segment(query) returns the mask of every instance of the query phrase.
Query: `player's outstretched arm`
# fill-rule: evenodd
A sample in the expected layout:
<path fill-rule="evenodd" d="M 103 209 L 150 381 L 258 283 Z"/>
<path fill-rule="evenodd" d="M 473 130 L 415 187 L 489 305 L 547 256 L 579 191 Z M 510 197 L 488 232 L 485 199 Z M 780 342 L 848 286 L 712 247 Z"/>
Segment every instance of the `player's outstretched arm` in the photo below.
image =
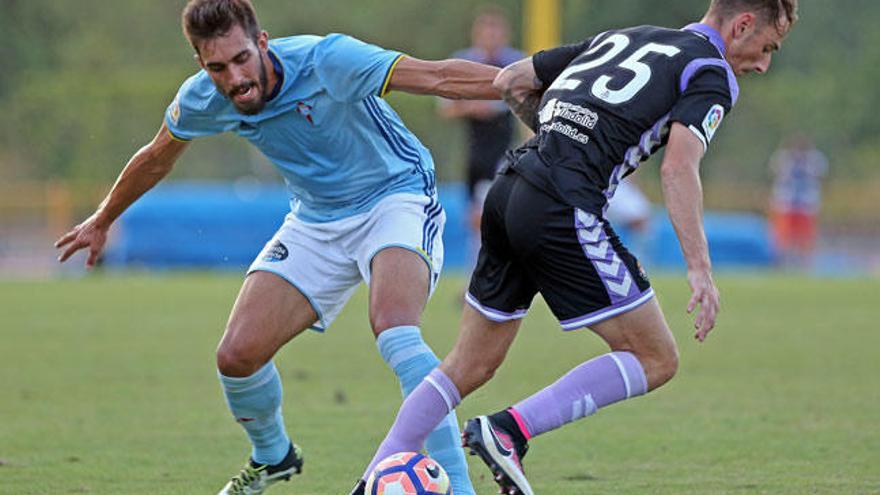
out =
<path fill-rule="evenodd" d="M 669 139 L 661 169 L 661 177 L 665 201 L 669 215 L 676 232 L 687 264 L 688 280 L 693 294 L 686 309 L 690 314 L 699 304 L 700 308 L 695 318 L 696 338 L 702 342 L 714 326 L 719 307 L 719 294 L 712 277 L 708 246 L 703 226 L 703 195 L 699 172 L 700 162 L 704 153 L 703 143 L 688 129 L 677 122 L 672 124 Z"/>
<path fill-rule="evenodd" d="M 495 79 L 494 84 L 507 104 L 520 120 L 534 132 L 537 132 L 538 123 L 537 116 L 538 109 L 543 93 L 543 84 L 536 74 L 532 58 L 529 57 L 508 66 L 501 71 Z"/>
<path fill-rule="evenodd" d="M 454 99 L 499 100 L 500 96 L 492 83 L 499 71 L 496 67 L 458 59 L 452 59 L 436 61 L 427 61 L 405 56 L 396 65 L 389 81 L 388 89 L 418 94 L 434 95 Z"/>
<path fill-rule="evenodd" d="M 150 189 L 171 171 L 175 162 L 187 147 L 188 142 L 173 140 L 164 123 L 155 138 L 148 144 L 135 153 L 117 179 L 111 190 L 92 215 L 56 241 L 55 248 L 64 249 L 57 259 L 62 262 L 81 249 L 89 249 L 89 254 L 86 263 L 86 267 L 93 267 L 104 247 L 109 228 L 118 216 L 141 196 Z"/>

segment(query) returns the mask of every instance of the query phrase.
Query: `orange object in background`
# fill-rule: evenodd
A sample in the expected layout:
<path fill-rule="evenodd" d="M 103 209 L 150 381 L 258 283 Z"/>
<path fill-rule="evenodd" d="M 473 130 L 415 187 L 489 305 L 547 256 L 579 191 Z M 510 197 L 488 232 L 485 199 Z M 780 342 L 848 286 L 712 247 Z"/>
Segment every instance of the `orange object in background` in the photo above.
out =
<path fill-rule="evenodd" d="M 771 226 L 775 245 L 778 250 L 785 252 L 797 251 L 803 253 L 809 253 L 813 250 L 817 236 L 816 218 L 815 214 L 797 211 L 772 211 L 771 216 Z"/>

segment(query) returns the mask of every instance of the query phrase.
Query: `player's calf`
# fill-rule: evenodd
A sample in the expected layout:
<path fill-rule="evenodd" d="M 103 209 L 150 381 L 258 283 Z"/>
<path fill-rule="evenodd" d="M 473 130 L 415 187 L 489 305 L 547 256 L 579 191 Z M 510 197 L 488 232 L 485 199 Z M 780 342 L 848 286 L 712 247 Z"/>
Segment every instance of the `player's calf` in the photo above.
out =
<path fill-rule="evenodd" d="M 590 329 L 604 339 L 614 353 L 630 354 L 636 358 L 647 380 L 647 391 L 654 390 L 669 381 L 677 372 L 679 357 L 676 343 L 656 299 L 653 298 L 634 310 L 621 314 L 590 326 Z"/>

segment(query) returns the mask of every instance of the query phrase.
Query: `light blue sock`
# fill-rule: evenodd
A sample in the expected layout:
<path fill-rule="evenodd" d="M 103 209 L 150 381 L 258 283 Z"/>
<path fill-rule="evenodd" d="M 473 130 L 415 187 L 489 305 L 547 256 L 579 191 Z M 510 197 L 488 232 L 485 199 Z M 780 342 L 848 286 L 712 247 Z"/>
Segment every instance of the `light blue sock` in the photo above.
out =
<path fill-rule="evenodd" d="M 270 362 L 251 376 L 241 378 L 225 376 L 218 373 L 229 407 L 237 421 L 245 430 L 253 446 L 252 458 L 258 463 L 274 465 L 280 463 L 288 452 L 291 443 L 285 430 L 281 411 L 282 391 L 280 377 L 274 363 Z"/>
<path fill-rule="evenodd" d="M 379 335 L 377 342 L 380 354 L 398 377 L 404 397 L 408 395 L 440 362 L 433 352 L 422 339 L 419 328 L 414 326 L 401 326 L 386 330 Z M 455 412 L 450 412 L 430 435 L 426 442 L 426 449 L 431 457 L 441 464 L 450 476 L 453 492 L 457 495 L 474 495 L 474 490 L 468 475 L 468 467 L 460 441 L 460 431 Z"/>

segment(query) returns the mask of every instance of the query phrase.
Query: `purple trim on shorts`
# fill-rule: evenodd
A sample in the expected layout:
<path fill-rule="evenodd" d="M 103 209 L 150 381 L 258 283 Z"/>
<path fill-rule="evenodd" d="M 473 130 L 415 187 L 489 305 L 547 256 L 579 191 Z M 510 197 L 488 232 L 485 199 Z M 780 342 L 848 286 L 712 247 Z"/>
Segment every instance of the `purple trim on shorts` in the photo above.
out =
<path fill-rule="evenodd" d="M 691 61 L 684 69 L 680 80 L 680 91 L 683 93 L 687 88 L 691 79 L 702 69 L 709 66 L 715 66 L 720 67 L 726 70 L 728 77 L 728 81 L 731 98 L 731 104 L 734 105 L 738 99 L 739 91 L 738 83 L 735 75 L 729 64 L 724 59 L 708 58 L 699 58 Z"/>
<path fill-rule="evenodd" d="M 591 262 L 597 274 L 604 285 L 612 305 L 630 300 L 639 295 L 639 290 L 634 278 L 626 265 L 615 250 L 604 231 L 604 222 L 597 216 L 579 209 L 575 208 L 574 219 L 574 225 L 579 242 L 587 259 Z"/>
<path fill-rule="evenodd" d="M 473 307 L 485 317 L 490 320 L 496 322 L 505 322 L 523 318 L 527 313 L 527 309 L 523 309 L 517 310 L 511 313 L 501 311 L 483 306 L 477 299 L 468 292 L 465 295 L 465 301 Z"/>
<path fill-rule="evenodd" d="M 654 296 L 654 292 L 652 288 L 648 288 L 647 290 L 630 299 L 619 302 L 585 315 L 559 322 L 564 331 L 571 331 L 600 322 L 611 317 L 633 310 L 648 301 Z"/>
<path fill-rule="evenodd" d="M 699 23 L 692 23 L 682 28 L 683 31 L 690 31 L 702 34 L 707 37 L 709 41 L 713 44 L 722 56 L 725 56 L 726 48 L 723 38 L 719 32 L 707 24 Z"/>

